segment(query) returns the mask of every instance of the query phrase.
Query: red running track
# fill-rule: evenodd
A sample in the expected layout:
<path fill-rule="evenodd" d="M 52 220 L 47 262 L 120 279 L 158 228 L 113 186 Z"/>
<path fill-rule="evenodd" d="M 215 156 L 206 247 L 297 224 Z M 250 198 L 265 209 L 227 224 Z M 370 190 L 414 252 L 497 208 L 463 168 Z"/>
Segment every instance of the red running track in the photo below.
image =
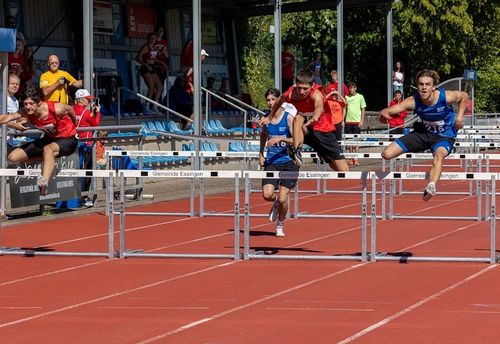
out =
<path fill-rule="evenodd" d="M 0 337 L 2 343 L 18 343 L 30 341 L 49 343 L 312 343 L 497 343 L 500 336 L 500 296 L 495 287 L 500 281 L 500 271 L 495 264 L 476 263 L 410 262 L 382 262 L 283 260 L 174 259 L 144 258 L 112 259 L 80 257 L 34 257 L 2 256 L 0 280 Z M 404 252 L 417 256 L 449 256 L 488 257 L 488 222 L 463 220 L 378 220 L 378 250 L 389 252 Z M 126 217 L 127 248 L 139 248 L 147 252 L 204 253 L 232 253 L 233 217 Z M 276 256 L 286 254 L 327 255 L 360 253 L 360 220 L 304 218 L 286 220 L 286 238 L 274 238 L 273 227 L 265 218 L 251 218 L 251 248 Z M 46 250 L 106 251 L 107 218 L 102 213 L 1 228 L 1 246 L 42 248 Z M 462 215 L 475 202 L 466 196 L 439 195 L 425 204 L 418 195 L 397 195 L 399 211 L 409 213 L 439 213 L 444 208 Z M 301 208 L 310 213 L 360 213 L 360 196 L 352 194 L 301 194 Z M 231 212 L 234 205 L 231 193 L 207 198 L 207 208 Z M 182 200 L 148 205 L 137 209 L 148 211 L 182 209 L 188 203 Z M 266 213 L 270 207 L 256 193 L 251 200 L 252 211 Z"/>

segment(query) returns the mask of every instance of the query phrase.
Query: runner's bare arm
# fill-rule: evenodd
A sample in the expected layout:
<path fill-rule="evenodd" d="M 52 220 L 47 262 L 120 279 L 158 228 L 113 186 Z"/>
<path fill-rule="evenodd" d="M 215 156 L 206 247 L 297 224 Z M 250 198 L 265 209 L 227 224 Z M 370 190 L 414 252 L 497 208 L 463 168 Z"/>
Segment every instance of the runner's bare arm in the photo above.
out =
<path fill-rule="evenodd" d="M 467 107 L 468 95 L 466 92 L 460 91 L 446 91 L 446 100 L 447 104 L 458 103 L 459 108 L 455 120 L 455 128 L 460 129 L 464 127 L 463 118 L 464 114 Z"/>

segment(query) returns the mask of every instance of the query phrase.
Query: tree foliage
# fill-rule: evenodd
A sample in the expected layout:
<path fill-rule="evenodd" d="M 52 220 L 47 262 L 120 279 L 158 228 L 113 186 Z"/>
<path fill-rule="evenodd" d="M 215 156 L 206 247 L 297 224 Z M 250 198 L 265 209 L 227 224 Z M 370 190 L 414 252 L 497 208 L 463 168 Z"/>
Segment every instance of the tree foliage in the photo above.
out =
<path fill-rule="evenodd" d="M 406 84 L 411 84 L 417 71 L 425 67 L 438 70 L 442 80 L 463 75 L 464 69 L 477 69 L 479 78 L 476 87 L 476 112 L 500 112 L 500 61 L 499 57 L 500 37 L 500 12 L 497 1 L 483 0 L 403 0 L 393 3 L 394 59 L 402 61 L 406 68 Z M 344 12 L 344 73 L 346 81 L 357 81 L 359 91 L 367 98 L 368 108 L 375 110 L 385 106 L 387 70 L 386 65 L 386 25 L 387 5 L 383 4 L 378 6 L 346 8 Z M 301 68 L 309 62 L 315 51 L 321 51 L 324 73 L 336 67 L 336 13 L 334 1 L 331 9 L 316 11 L 284 14 L 282 18 L 283 38 L 292 42 L 297 60 L 296 67 Z M 263 99 L 263 90 L 273 85 L 274 40 L 268 29 L 274 19 L 268 16 L 248 19 L 246 30 L 243 26 L 239 36 L 251 36 L 244 44 L 242 60 L 244 83 L 255 99 Z"/>

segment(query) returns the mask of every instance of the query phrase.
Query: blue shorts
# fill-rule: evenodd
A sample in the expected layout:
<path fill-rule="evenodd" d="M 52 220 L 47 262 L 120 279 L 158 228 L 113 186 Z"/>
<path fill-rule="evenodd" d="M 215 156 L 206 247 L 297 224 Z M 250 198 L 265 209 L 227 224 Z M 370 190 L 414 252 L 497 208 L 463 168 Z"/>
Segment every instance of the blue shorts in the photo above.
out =
<path fill-rule="evenodd" d="M 454 138 L 444 137 L 429 133 L 422 133 L 413 131 L 408 134 L 395 140 L 396 143 L 402 148 L 404 153 L 413 152 L 420 152 L 431 149 L 433 155 L 439 147 L 445 148 L 450 155 L 454 147 L 455 140 Z"/>

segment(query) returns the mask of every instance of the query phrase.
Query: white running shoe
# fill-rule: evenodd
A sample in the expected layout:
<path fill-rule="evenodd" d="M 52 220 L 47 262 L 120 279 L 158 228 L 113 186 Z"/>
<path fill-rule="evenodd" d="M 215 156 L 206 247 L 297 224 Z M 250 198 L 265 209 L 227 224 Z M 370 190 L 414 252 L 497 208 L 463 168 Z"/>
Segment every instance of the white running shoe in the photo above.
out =
<path fill-rule="evenodd" d="M 283 237 L 285 236 L 284 229 L 284 223 L 279 221 L 278 220 L 276 227 L 276 237 Z"/>
<path fill-rule="evenodd" d="M 277 197 L 274 201 L 269 213 L 269 220 L 270 222 L 274 222 L 277 220 L 278 214 L 279 204 L 279 200 Z"/>
<path fill-rule="evenodd" d="M 434 182 L 430 182 L 427 186 L 425 190 L 424 191 L 422 200 L 427 201 L 431 199 L 436 193 L 436 186 Z"/>

